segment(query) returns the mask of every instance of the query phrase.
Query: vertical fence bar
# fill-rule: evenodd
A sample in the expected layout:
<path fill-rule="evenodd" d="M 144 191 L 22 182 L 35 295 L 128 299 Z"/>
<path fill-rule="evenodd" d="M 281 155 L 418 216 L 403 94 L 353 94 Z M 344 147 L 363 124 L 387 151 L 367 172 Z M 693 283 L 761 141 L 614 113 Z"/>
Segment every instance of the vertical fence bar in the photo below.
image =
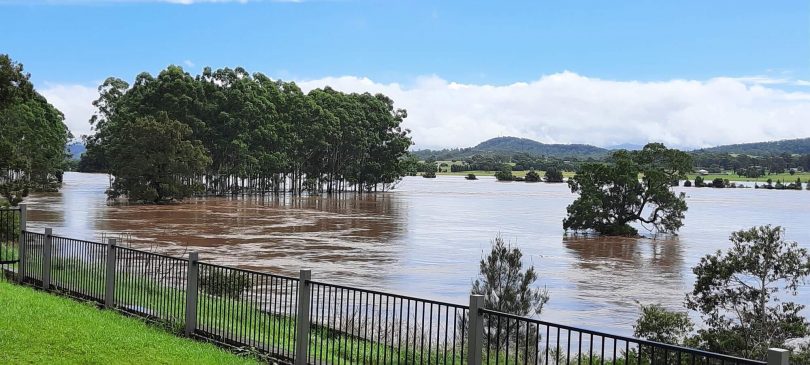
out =
<path fill-rule="evenodd" d="M 776 348 L 769 348 L 767 355 L 767 365 L 789 365 L 789 359 L 790 351 L 784 349 Z"/>
<path fill-rule="evenodd" d="M 106 248 L 105 284 L 104 299 L 104 304 L 106 308 L 112 308 L 114 305 L 115 292 L 116 254 L 116 238 L 109 238 Z"/>
<path fill-rule="evenodd" d="M 469 311 L 468 348 L 468 365 L 482 365 L 482 349 L 484 329 L 483 328 L 483 319 L 480 311 L 484 306 L 484 299 L 482 295 L 470 295 L 469 306 Z"/>
<path fill-rule="evenodd" d="M 311 270 L 300 270 L 299 279 L 298 298 L 296 318 L 296 337 L 294 361 L 296 365 L 300 365 L 307 364 L 310 332 L 310 308 Z"/>
<path fill-rule="evenodd" d="M 17 279 L 18 283 L 22 284 L 25 280 L 26 276 L 26 261 L 27 255 L 26 255 L 25 232 L 27 228 L 27 204 L 19 204 L 20 214 L 20 228 L 18 248 L 18 260 Z"/>
<path fill-rule="evenodd" d="M 190 336 L 196 331 L 197 313 L 197 305 L 199 269 L 199 256 L 197 252 L 189 253 L 187 276 L 186 298 L 185 319 L 185 328 L 184 332 L 186 336 Z"/>
<path fill-rule="evenodd" d="M 42 288 L 46 290 L 50 288 L 51 265 L 51 261 L 52 235 L 52 228 L 45 228 L 45 237 L 43 245 L 42 255 Z"/>

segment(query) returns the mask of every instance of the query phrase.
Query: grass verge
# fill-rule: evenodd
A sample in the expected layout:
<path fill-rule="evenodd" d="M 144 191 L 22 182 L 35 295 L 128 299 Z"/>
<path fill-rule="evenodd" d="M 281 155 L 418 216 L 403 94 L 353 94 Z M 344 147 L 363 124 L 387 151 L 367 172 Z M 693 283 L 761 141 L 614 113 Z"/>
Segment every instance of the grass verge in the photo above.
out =
<path fill-rule="evenodd" d="M 134 318 L 125 317 L 115 312 L 100 310 L 91 305 L 37 291 L 0 280 L 0 363 L 99 364 L 257 364 L 256 360 L 235 355 L 212 345 L 178 337 Z"/>

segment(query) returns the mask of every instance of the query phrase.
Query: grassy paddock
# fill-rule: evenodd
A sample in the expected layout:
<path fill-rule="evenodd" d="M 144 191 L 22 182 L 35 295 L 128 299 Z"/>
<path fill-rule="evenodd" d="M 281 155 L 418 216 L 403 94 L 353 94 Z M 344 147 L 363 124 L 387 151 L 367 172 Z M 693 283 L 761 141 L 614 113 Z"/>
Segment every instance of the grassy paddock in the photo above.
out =
<path fill-rule="evenodd" d="M 780 179 L 783 183 L 790 183 L 795 182 L 797 178 L 800 178 L 803 184 L 807 183 L 810 179 L 810 173 L 804 172 L 791 175 L 788 173 L 765 175 L 758 178 L 750 178 L 732 173 L 727 174 L 723 173 L 719 174 L 710 174 L 702 176 L 705 182 L 710 182 L 716 178 L 727 179 L 730 181 L 736 181 L 757 182 L 766 183 L 768 179 L 772 180 L 774 184 Z M 692 182 L 698 175 L 696 174 L 687 175 Z"/>
<path fill-rule="evenodd" d="M 235 355 L 214 346 L 178 337 L 136 319 L 122 316 L 115 312 L 98 310 L 94 306 L 0 281 L 0 359 L 0 363 L 103 364 L 257 364 L 256 360 Z"/>

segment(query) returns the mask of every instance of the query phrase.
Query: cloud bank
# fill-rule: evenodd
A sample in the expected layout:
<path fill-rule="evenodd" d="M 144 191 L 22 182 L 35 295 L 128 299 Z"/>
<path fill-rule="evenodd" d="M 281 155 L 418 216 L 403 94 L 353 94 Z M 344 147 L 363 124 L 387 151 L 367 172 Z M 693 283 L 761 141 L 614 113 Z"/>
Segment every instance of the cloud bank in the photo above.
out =
<path fill-rule="evenodd" d="M 410 129 L 417 148 L 467 147 L 492 137 L 513 136 L 529 138 L 548 143 L 586 143 L 601 146 L 609 146 L 626 143 L 640 144 L 655 141 L 683 148 L 693 148 L 727 144 L 793 138 L 810 137 L 810 90 L 789 91 L 778 87 L 785 84 L 802 85 L 797 82 L 759 78 L 734 78 L 722 77 L 705 80 L 674 80 L 654 82 L 616 81 L 585 77 L 572 72 L 562 72 L 541 77 L 537 80 L 506 85 L 464 84 L 447 81 L 437 76 L 422 77 L 407 85 L 395 83 L 379 83 L 367 78 L 349 76 L 297 81 L 304 90 L 327 86 L 347 92 L 381 92 L 391 97 L 399 108 L 406 108 L 409 114 L 403 126 Z M 98 95 L 94 86 L 46 84 L 40 91 L 48 100 L 65 113 L 68 126 L 77 135 L 90 133 L 88 120 L 93 112 L 92 102 Z"/>

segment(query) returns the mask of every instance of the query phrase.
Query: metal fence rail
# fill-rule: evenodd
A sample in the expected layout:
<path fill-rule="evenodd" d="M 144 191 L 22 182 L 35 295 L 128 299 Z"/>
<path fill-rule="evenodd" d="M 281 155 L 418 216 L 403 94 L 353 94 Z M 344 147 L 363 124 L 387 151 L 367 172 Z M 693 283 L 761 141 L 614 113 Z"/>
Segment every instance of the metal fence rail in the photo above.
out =
<path fill-rule="evenodd" d="M 20 227 L 20 217 L 22 213 L 21 208 L 0 208 L 0 268 L 8 268 L 17 263 L 18 259 L 18 254 L 17 250 Z"/>
<path fill-rule="evenodd" d="M 767 362 L 745 359 L 678 346 L 659 343 L 556 324 L 534 319 L 517 316 L 481 308 L 480 313 L 484 329 L 483 364 L 536 364 L 559 365 L 581 364 L 662 365 L 690 365 L 694 364 L 717 365 L 759 365 Z"/>
<path fill-rule="evenodd" d="M 185 259 L 117 246 L 114 238 L 105 244 L 54 236 L 47 228 L 44 234 L 22 231 L 19 236 L 19 264 L 2 267 L 7 277 L 17 276 L 18 281 L 98 303 L 106 307 L 161 323 L 176 333 L 254 351 L 282 362 L 325 364 L 439 364 L 644 365 L 734 365 L 787 364 L 751 360 L 588 330 L 499 312 L 483 308 L 483 296 L 471 296 L 469 305 L 461 305 L 310 280 L 311 272 L 302 270 L 299 278 L 270 274 L 200 262 L 195 252 Z M 774 356 L 786 356 L 784 352 L 773 352 Z"/>
<path fill-rule="evenodd" d="M 199 267 L 199 276 L 195 335 L 235 346 L 245 346 L 291 360 L 295 349 L 296 331 L 295 327 L 298 301 L 298 279 L 289 277 L 233 268 L 200 262 Z"/>
<path fill-rule="evenodd" d="M 112 302 L 107 302 L 106 305 L 134 314 L 164 323 L 179 330 L 184 323 L 185 309 L 188 260 L 117 246 L 112 246 L 114 261 L 114 269 L 111 273 L 114 277 L 114 288 L 112 296 Z"/>
<path fill-rule="evenodd" d="M 467 307 L 459 305 L 320 282 L 310 281 L 311 286 L 310 323 L 310 348 L 308 362 L 316 364 L 349 362 L 354 363 L 378 363 L 387 364 L 410 363 L 461 364 L 465 355 L 466 325 Z"/>

